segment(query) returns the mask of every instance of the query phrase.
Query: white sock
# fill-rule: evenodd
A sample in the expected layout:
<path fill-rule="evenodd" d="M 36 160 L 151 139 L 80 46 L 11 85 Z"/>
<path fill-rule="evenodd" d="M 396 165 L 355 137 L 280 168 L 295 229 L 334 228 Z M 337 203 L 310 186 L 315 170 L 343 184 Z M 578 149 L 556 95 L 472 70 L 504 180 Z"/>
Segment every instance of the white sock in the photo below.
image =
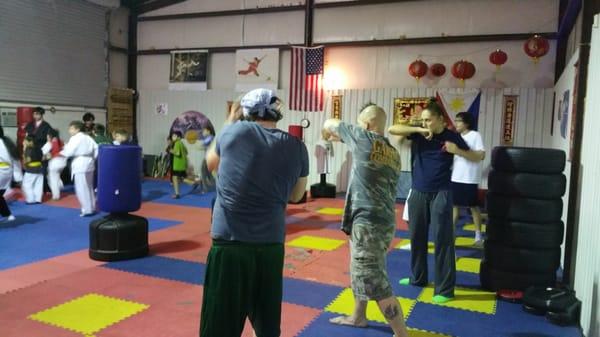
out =
<path fill-rule="evenodd" d="M 475 241 L 479 241 L 483 239 L 482 238 L 481 231 L 475 231 Z"/>

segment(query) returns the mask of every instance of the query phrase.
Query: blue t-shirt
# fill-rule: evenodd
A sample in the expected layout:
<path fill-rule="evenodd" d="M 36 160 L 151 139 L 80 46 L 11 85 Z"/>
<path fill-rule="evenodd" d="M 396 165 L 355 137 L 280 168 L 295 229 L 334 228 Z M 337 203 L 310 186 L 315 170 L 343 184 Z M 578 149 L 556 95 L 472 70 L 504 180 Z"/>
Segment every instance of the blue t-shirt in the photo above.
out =
<path fill-rule="evenodd" d="M 432 139 L 428 140 L 422 135 L 418 133 L 414 133 L 406 138 L 412 140 L 411 150 L 412 160 L 412 188 L 421 192 L 436 192 L 449 189 L 451 177 L 451 169 L 453 162 L 453 154 L 445 151 L 443 147 L 446 141 L 454 142 L 460 149 L 469 150 L 468 146 L 464 141 L 460 134 L 445 128 L 441 134 L 434 134 Z"/>
<path fill-rule="evenodd" d="M 216 151 L 220 158 L 216 188 L 217 194 L 213 215 L 211 234 L 213 238 L 231 241 L 262 243 L 283 243 L 285 234 L 285 211 L 292 189 L 299 178 L 308 176 L 308 155 L 305 145 L 297 138 L 282 130 L 265 128 L 254 122 L 241 121 L 227 126 L 216 139 Z"/>

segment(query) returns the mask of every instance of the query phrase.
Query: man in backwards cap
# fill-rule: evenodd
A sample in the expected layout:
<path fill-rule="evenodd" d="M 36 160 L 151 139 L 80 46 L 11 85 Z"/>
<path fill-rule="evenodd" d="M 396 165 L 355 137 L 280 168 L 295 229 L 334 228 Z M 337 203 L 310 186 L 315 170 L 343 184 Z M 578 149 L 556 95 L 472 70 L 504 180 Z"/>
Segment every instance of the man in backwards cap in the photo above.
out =
<path fill-rule="evenodd" d="M 276 124 L 281 118 L 281 103 L 271 90 L 257 89 L 246 94 L 240 101 L 243 112 L 243 120 L 226 126 L 217 138 L 215 147 L 209 150 L 206 157 L 208 169 L 212 171 L 216 169 L 218 176 L 216 188 L 217 195 L 214 207 L 211 234 L 213 241 L 207 260 L 200 328 L 200 337 L 237 337 L 241 335 L 247 316 L 251 322 L 257 336 L 262 337 L 280 336 L 283 263 L 284 259 L 285 211 L 288 201 L 299 201 L 304 195 L 308 172 L 308 155 L 305 145 L 297 138 L 276 128 Z"/>

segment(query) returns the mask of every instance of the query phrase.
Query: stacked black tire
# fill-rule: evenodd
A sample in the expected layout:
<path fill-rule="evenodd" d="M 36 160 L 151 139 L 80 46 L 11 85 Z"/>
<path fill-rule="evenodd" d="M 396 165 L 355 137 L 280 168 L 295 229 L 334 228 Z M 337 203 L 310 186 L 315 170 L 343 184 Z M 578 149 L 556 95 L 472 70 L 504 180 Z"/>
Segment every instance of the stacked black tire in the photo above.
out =
<path fill-rule="evenodd" d="M 559 150 L 535 148 L 505 147 L 495 147 L 492 153 L 491 170 L 488 177 L 487 209 L 488 213 L 486 240 L 484 246 L 484 257 L 481 263 L 480 280 L 483 288 L 494 291 L 504 289 L 523 290 L 530 286 L 554 286 L 556 282 L 556 272 L 560 265 L 561 250 L 560 246 L 563 240 L 564 225 L 561 219 L 563 207 L 562 199 L 566 186 L 566 178 L 562 173 L 565 167 L 565 152 Z"/>

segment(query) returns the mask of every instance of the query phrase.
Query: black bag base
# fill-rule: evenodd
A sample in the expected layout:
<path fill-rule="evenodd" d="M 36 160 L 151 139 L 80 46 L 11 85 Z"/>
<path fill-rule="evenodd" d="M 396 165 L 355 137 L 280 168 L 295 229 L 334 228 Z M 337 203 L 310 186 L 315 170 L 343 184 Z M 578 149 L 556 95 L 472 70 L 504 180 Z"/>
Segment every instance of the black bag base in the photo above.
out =
<path fill-rule="evenodd" d="M 577 324 L 579 323 L 581 303 L 575 296 L 575 292 L 567 288 L 558 288 L 530 287 L 525 292 L 523 298 L 523 310 L 529 313 L 537 315 L 544 315 L 552 323 L 563 326 Z"/>
<path fill-rule="evenodd" d="M 148 241 L 148 220 L 142 217 L 125 213 L 121 214 L 117 214 L 113 213 L 91 222 L 89 228 L 90 242 L 89 253 L 89 257 L 94 260 L 103 261 L 116 261 L 143 257 L 147 255 L 149 250 Z"/>

